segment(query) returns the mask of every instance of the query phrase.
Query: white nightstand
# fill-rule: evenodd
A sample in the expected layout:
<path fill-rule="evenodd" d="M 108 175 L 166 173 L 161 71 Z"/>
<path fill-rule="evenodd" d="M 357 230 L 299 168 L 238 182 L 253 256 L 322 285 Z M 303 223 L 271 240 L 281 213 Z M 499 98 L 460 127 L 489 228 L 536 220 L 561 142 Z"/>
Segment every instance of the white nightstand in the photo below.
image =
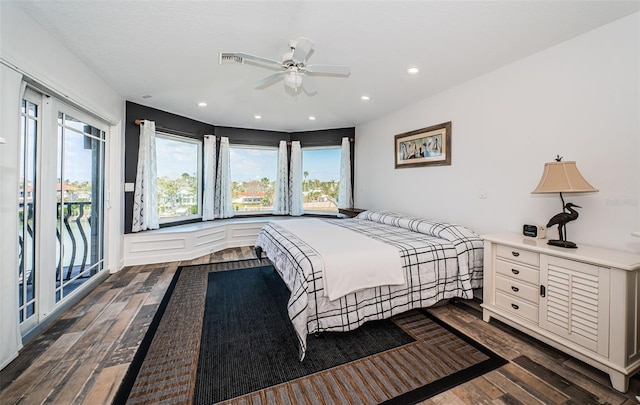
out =
<path fill-rule="evenodd" d="M 488 323 L 492 317 L 499 320 L 608 373 L 614 388 L 625 393 L 628 388 L 629 376 L 640 370 L 640 255 L 581 245 L 578 249 L 566 249 L 547 245 L 545 240 L 529 239 L 517 234 L 506 233 L 485 235 L 483 303 L 483 319 Z"/>

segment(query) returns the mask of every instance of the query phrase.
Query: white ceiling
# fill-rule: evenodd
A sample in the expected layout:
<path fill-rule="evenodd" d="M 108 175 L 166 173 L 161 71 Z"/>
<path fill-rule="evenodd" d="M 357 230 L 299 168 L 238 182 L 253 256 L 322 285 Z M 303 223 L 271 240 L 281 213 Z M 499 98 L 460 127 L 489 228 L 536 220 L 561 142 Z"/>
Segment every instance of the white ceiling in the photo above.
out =
<path fill-rule="evenodd" d="M 90 67 L 125 99 L 216 125 L 288 131 L 295 131 L 356 126 L 496 69 L 524 57 L 640 10 L 640 1 L 176 1 L 23 1 L 18 2 L 21 8 Z M 271 74 L 272 70 L 252 64 L 218 64 L 218 52 L 243 52 L 278 60 L 288 49 L 288 41 L 302 36 L 312 39 L 316 43 L 309 64 L 343 64 L 352 66 L 350 77 L 312 77 L 319 91 L 312 97 L 303 92 L 296 95 L 286 91 L 282 80 L 263 90 L 254 89 L 253 83 Z M 411 65 L 420 66 L 421 74 L 408 76 L 404 70 Z M 364 93 L 372 98 L 367 103 L 359 99 Z M 195 105 L 201 101 L 209 103 L 203 108 Z M 308 121 L 308 115 L 316 115 L 317 121 Z M 252 117 L 257 114 L 264 116 L 259 122 Z"/>

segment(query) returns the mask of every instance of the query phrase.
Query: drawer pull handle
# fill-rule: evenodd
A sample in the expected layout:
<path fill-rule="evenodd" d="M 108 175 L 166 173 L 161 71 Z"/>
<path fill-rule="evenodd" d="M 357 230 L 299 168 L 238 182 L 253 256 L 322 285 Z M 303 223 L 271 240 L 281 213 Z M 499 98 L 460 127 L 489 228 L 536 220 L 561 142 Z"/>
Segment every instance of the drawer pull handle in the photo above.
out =
<path fill-rule="evenodd" d="M 519 288 L 514 286 L 511 287 L 512 291 L 517 292 L 519 291 Z"/>
<path fill-rule="evenodd" d="M 515 304 L 511 304 L 512 308 L 516 310 L 520 309 L 519 308 L 519 306 Z"/>
<path fill-rule="evenodd" d="M 516 269 L 514 269 L 512 268 L 511 270 L 513 274 L 518 275 L 520 271 Z"/>
<path fill-rule="evenodd" d="M 519 257 L 520 253 L 515 251 L 513 251 L 511 252 L 514 257 Z"/>

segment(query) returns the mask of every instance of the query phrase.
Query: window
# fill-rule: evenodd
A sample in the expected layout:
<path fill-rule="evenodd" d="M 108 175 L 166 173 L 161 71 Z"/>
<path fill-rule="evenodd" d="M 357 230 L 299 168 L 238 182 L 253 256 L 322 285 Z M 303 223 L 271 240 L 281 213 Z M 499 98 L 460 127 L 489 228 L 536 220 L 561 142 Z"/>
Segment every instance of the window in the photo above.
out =
<path fill-rule="evenodd" d="M 278 149 L 273 147 L 260 147 L 254 146 L 248 147 L 235 145 L 229 147 L 230 155 L 230 174 L 232 186 L 232 201 L 234 209 L 236 215 L 272 212 L 277 168 Z"/>
<path fill-rule="evenodd" d="M 105 131 L 90 124 L 84 119 L 79 119 L 75 111 L 70 111 L 75 115 L 70 115 L 61 109 L 58 113 L 57 181 L 56 186 L 57 222 L 55 234 L 59 241 L 57 256 L 58 262 L 56 278 L 56 301 L 62 300 L 89 279 L 104 269 L 103 234 L 104 152 L 106 137 Z"/>
<path fill-rule="evenodd" d="M 160 224 L 197 218 L 201 216 L 201 179 L 202 143 L 198 140 L 161 133 L 156 133 L 157 180 L 158 194 L 158 214 Z"/>
<path fill-rule="evenodd" d="M 303 189 L 303 208 L 306 213 L 316 213 L 325 214 L 338 212 L 338 198 L 340 179 L 341 153 L 341 149 L 338 145 L 337 147 L 305 148 L 302 151 Z"/>

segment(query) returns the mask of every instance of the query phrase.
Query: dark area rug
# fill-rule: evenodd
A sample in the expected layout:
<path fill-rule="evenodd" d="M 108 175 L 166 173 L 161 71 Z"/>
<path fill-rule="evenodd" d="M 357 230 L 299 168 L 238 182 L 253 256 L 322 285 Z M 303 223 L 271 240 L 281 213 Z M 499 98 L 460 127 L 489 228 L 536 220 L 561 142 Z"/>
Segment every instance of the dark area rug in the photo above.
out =
<path fill-rule="evenodd" d="M 299 362 L 297 337 L 287 313 L 287 305 L 290 293 L 278 274 L 271 266 L 226 272 L 209 272 L 207 295 L 195 393 L 195 403 L 203 404 L 214 403 L 298 378 L 416 341 L 390 320 L 370 322 L 353 331 L 341 333 L 323 333 L 318 336 L 310 335 L 307 339 L 308 344 L 305 361 Z"/>
<path fill-rule="evenodd" d="M 387 320 L 370 322 L 352 332 L 309 335 L 305 361 L 298 361 L 298 342 L 285 310 L 290 292 L 267 261 L 253 260 L 181 267 L 177 272 L 115 398 L 113 403 L 184 403 L 207 404 L 220 402 L 231 403 L 304 403 L 405 404 L 416 403 L 483 374 L 505 363 L 501 358 L 471 339 L 452 329 L 423 310 L 410 311 Z"/>

